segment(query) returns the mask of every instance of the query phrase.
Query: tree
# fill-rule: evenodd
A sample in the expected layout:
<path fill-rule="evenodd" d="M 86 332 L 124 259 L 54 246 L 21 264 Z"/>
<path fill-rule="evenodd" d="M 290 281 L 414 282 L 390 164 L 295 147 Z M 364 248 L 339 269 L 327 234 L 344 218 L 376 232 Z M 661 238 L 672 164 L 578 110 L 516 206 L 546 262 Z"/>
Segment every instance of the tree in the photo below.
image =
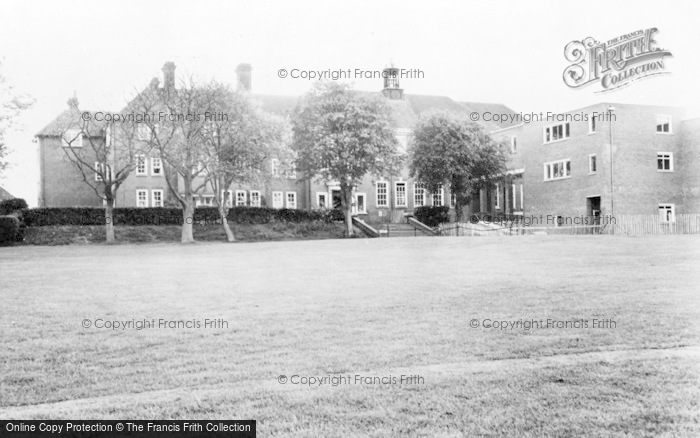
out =
<path fill-rule="evenodd" d="M 409 148 L 409 168 L 410 176 L 424 183 L 428 190 L 435 191 L 441 184 L 448 183 L 451 192 L 455 197 L 455 220 L 459 222 L 462 217 L 463 206 L 470 202 L 472 192 L 475 188 L 488 185 L 506 171 L 509 152 L 507 145 L 502 142 L 497 142 L 482 128 L 460 113 L 431 110 L 420 116 L 414 129 L 412 142 Z"/>
<path fill-rule="evenodd" d="M 35 102 L 32 98 L 26 95 L 16 94 L 12 86 L 7 81 L 0 71 L 0 176 L 7 167 L 6 157 L 8 152 L 4 137 L 5 132 L 11 128 L 16 117 L 23 111 L 29 108 Z"/>
<path fill-rule="evenodd" d="M 390 109 L 384 100 L 376 96 L 361 94 L 351 89 L 346 85 L 334 83 L 320 83 L 303 97 L 295 110 L 292 121 L 293 131 L 293 148 L 297 154 L 296 167 L 304 174 L 307 179 L 318 178 L 325 181 L 337 181 L 340 186 L 342 208 L 345 214 L 346 233 L 348 237 L 353 235 L 352 216 L 352 192 L 366 174 L 371 174 L 375 176 L 398 174 L 401 164 L 401 157 L 397 150 L 398 145 L 393 128 Z"/>
<path fill-rule="evenodd" d="M 210 85 L 214 103 L 213 111 L 221 117 L 214 117 L 204 130 L 206 142 L 204 163 L 207 181 L 215 194 L 214 198 L 228 241 L 234 241 L 235 237 L 228 224 L 228 210 L 233 201 L 231 197 L 227 197 L 228 190 L 233 183 L 251 183 L 269 179 L 271 173 L 269 163 L 272 158 L 284 160 L 289 154 L 288 145 L 289 129 L 284 119 L 264 112 L 255 105 L 246 93 L 232 91 L 229 87 L 215 83 Z"/>
<path fill-rule="evenodd" d="M 80 109 L 78 100 L 74 97 L 68 101 L 69 108 L 66 116 L 62 117 L 59 123 L 59 132 L 63 145 L 62 149 L 68 159 L 80 173 L 84 182 L 102 199 L 105 206 L 105 220 L 106 242 L 111 243 L 115 241 L 113 216 L 113 211 L 118 189 L 135 168 L 138 155 L 147 154 L 148 142 L 139 141 L 139 134 L 137 125 L 129 123 L 117 123 L 109 124 L 102 121 L 96 121 L 92 114 Z"/>

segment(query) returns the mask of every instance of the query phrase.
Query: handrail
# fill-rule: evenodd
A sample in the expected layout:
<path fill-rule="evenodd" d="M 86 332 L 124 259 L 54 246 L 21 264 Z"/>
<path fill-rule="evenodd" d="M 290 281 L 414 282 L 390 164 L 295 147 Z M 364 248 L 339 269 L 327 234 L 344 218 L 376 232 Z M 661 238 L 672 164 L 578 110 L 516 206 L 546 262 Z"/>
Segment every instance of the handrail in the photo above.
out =
<path fill-rule="evenodd" d="M 359 218 L 355 216 L 352 217 L 352 222 L 366 234 L 370 237 L 376 238 L 380 237 L 380 232 Z"/>
<path fill-rule="evenodd" d="M 407 219 L 408 224 L 412 225 L 413 227 L 421 230 L 422 231 L 431 235 L 437 235 L 437 233 L 434 229 L 419 221 L 412 216 L 408 216 Z"/>

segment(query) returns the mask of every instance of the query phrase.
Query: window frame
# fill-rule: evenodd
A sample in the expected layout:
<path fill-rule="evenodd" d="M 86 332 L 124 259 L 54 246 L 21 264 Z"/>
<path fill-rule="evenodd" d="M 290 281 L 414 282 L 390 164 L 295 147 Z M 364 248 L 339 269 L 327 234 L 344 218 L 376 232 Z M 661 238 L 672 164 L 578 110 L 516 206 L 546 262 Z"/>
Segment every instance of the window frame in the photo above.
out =
<path fill-rule="evenodd" d="M 328 193 L 326 192 L 316 192 L 316 206 L 319 208 L 328 208 L 327 203 L 328 205 L 327 199 L 328 201 Z M 324 199 L 323 205 L 321 205 L 320 198 L 323 197 Z"/>
<path fill-rule="evenodd" d="M 280 209 L 284 208 L 284 206 L 285 196 L 283 191 L 272 191 L 272 208 L 276 209 Z M 277 194 L 279 197 L 279 203 L 277 203 L 275 198 Z"/>
<path fill-rule="evenodd" d="M 388 181 L 382 180 L 376 182 L 375 192 L 376 208 L 390 208 L 389 191 L 389 186 Z M 384 186 L 384 203 L 380 203 L 380 185 Z"/>
<path fill-rule="evenodd" d="M 290 209 L 297 209 L 297 192 L 295 191 L 287 191 L 284 198 L 285 200 L 285 208 Z M 290 203 L 290 195 L 293 195 L 293 202 Z"/>
<path fill-rule="evenodd" d="M 154 189 L 152 190 L 151 191 L 151 206 L 154 207 L 164 207 L 164 190 L 160 189 Z M 160 195 L 160 205 L 155 205 L 157 204 L 156 199 L 156 194 L 159 193 Z"/>
<path fill-rule="evenodd" d="M 358 192 L 354 194 L 354 201 L 353 212 L 356 214 L 367 214 L 367 194 L 364 192 Z M 363 198 L 363 202 L 362 209 L 359 208 L 359 198 L 361 197 Z"/>
<path fill-rule="evenodd" d="M 674 223 L 676 222 L 675 208 L 675 204 L 665 203 L 660 203 L 658 207 L 659 211 L 660 222 L 663 224 Z M 671 215 L 671 219 L 667 219 L 668 215 L 666 214 L 670 211 Z M 662 214 L 662 210 L 665 214 Z"/>
<path fill-rule="evenodd" d="M 657 152 L 657 172 L 674 172 L 673 153 L 671 152 Z M 659 169 L 659 161 L 667 159 L 669 164 L 669 169 Z"/>
<path fill-rule="evenodd" d="M 151 160 L 151 175 L 154 176 L 163 176 L 164 174 L 163 163 L 161 158 L 159 157 L 151 157 L 150 162 Z M 156 163 L 157 162 L 160 164 L 156 165 Z M 158 172 L 156 172 L 156 169 L 158 169 Z"/>
<path fill-rule="evenodd" d="M 591 175 L 595 174 L 598 172 L 597 167 L 597 155 L 595 154 L 589 154 L 588 157 L 588 165 L 589 169 L 588 170 L 588 174 Z"/>
<path fill-rule="evenodd" d="M 543 127 L 543 131 L 542 136 L 543 144 L 547 144 L 554 143 L 566 140 L 571 137 L 570 132 L 570 122 L 562 122 L 549 125 Z M 561 138 L 554 139 L 554 128 L 561 128 Z M 548 141 L 547 136 L 549 134 L 550 139 Z"/>
<path fill-rule="evenodd" d="M 556 160 L 548 162 L 543 163 L 543 176 L 545 182 L 552 181 L 567 179 L 571 178 L 571 158 L 566 158 L 564 159 Z M 561 176 L 555 176 L 555 166 L 556 164 L 557 173 L 559 173 L 559 165 L 562 165 L 564 171 L 568 170 L 568 174 Z M 548 177 L 548 174 L 552 176 Z"/>
<path fill-rule="evenodd" d="M 494 209 L 500 209 L 500 183 L 495 183 L 495 193 L 496 195 L 494 201 Z"/>
<path fill-rule="evenodd" d="M 427 202 L 426 195 L 426 191 L 425 184 L 421 182 L 414 182 L 413 187 L 413 193 L 414 195 L 413 200 L 414 208 L 419 207 L 426 206 Z M 418 203 L 417 204 L 416 200 L 419 195 L 422 202 Z"/>
<path fill-rule="evenodd" d="M 667 135 L 673 135 L 673 129 L 672 116 L 667 114 L 657 114 L 656 119 L 656 134 Z M 663 126 L 668 124 L 668 130 L 663 132 Z M 658 130 L 661 126 L 662 130 Z"/>
<path fill-rule="evenodd" d="M 597 128 L 596 124 L 597 120 L 597 117 L 594 112 L 589 118 L 589 121 L 588 126 L 589 130 L 588 134 L 594 134 L 597 132 Z"/>
<path fill-rule="evenodd" d="M 247 200 L 246 191 L 244 190 L 235 190 L 235 204 L 233 204 L 237 207 L 242 206 L 247 206 Z M 239 195 L 242 195 L 242 199 L 241 199 Z"/>
<path fill-rule="evenodd" d="M 258 190 L 249 190 L 250 207 L 261 207 L 262 205 L 262 196 L 260 191 Z"/>
<path fill-rule="evenodd" d="M 146 189 L 136 189 L 136 208 L 148 208 L 149 206 L 149 197 L 148 190 Z M 146 205 L 140 205 L 140 194 L 143 194 L 143 201 Z"/>
<path fill-rule="evenodd" d="M 408 184 L 404 181 L 395 181 L 394 184 L 394 199 L 396 208 L 408 208 Z M 399 205 L 399 193 L 398 188 L 400 184 L 403 188 L 403 203 Z"/>
<path fill-rule="evenodd" d="M 139 154 L 141 155 L 136 155 L 136 160 L 135 175 L 138 176 L 147 176 L 148 174 L 148 166 L 147 162 L 148 162 L 147 158 L 145 155 Z M 139 171 L 140 164 L 140 160 L 143 160 L 143 172 Z"/>
<path fill-rule="evenodd" d="M 431 195 L 431 199 L 433 207 L 434 206 L 444 206 L 444 186 L 445 185 L 441 184 L 439 185 L 439 189 L 437 192 L 433 192 Z M 435 202 L 436 198 L 436 196 L 440 196 L 439 197 L 440 202 L 438 203 Z"/>

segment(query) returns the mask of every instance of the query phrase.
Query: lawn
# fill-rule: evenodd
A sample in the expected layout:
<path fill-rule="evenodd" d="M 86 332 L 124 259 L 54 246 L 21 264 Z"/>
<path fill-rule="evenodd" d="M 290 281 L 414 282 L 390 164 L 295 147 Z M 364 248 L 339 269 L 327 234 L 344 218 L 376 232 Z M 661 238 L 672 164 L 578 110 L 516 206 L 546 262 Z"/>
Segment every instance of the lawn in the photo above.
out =
<path fill-rule="evenodd" d="M 0 419 L 257 419 L 260 437 L 423 437 L 700 436 L 700 236 L 515 236 L 511 237 L 356 239 L 249 243 L 139 244 L 0 248 Z M 96 321 L 180 321 L 203 325 L 206 319 L 227 321 L 228 327 L 125 329 L 111 330 L 94 326 Z M 502 320 L 520 325 L 505 330 L 483 327 Z M 549 320 L 556 327 L 524 329 L 525 324 Z M 300 385 L 302 377 L 325 378 L 323 385 Z M 592 327 L 593 320 L 616 322 L 614 327 Z M 400 376 L 419 376 L 415 381 L 399 384 Z M 334 386 L 331 377 L 348 379 Z M 564 322 L 578 327 L 556 328 Z"/>

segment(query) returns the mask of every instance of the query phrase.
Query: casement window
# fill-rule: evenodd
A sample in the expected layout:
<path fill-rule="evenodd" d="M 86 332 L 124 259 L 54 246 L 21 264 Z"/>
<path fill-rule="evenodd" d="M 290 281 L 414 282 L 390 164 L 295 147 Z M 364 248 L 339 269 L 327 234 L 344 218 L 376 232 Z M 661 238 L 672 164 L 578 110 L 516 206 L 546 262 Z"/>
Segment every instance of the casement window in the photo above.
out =
<path fill-rule="evenodd" d="M 163 207 L 164 203 L 163 194 L 163 190 L 152 190 L 152 207 Z"/>
<path fill-rule="evenodd" d="M 569 178 L 570 176 L 570 159 L 559 160 L 559 161 L 544 163 L 544 181 L 548 181 L 560 179 Z"/>
<path fill-rule="evenodd" d="M 286 208 L 289 209 L 296 209 L 297 207 L 297 193 L 295 192 L 286 192 Z"/>
<path fill-rule="evenodd" d="M 251 190 L 250 193 L 250 206 L 253 207 L 261 207 L 261 196 L 260 191 L 255 190 Z"/>
<path fill-rule="evenodd" d="M 272 207 L 276 209 L 280 209 L 283 208 L 284 196 L 283 192 L 279 191 L 273 191 L 272 194 Z"/>
<path fill-rule="evenodd" d="M 162 162 L 161 158 L 156 157 L 152 157 L 151 160 L 151 174 L 154 176 L 158 176 L 163 175 L 163 171 Z"/>
<path fill-rule="evenodd" d="M 511 136 L 511 150 L 514 154 L 517 150 L 517 140 L 516 136 Z"/>
<path fill-rule="evenodd" d="M 433 206 L 443 206 L 444 189 L 442 184 L 440 184 L 437 191 L 433 193 L 432 198 L 433 202 Z"/>
<path fill-rule="evenodd" d="M 557 141 L 569 138 L 570 134 L 570 123 L 564 123 L 562 124 L 552 125 L 543 128 L 543 143 L 548 143 Z"/>
<path fill-rule="evenodd" d="M 136 207 L 143 208 L 148 207 L 148 191 L 146 190 L 136 190 Z"/>
<path fill-rule="evenodd" d="M 660 220 L 662 223 L 666 223 L 675 222 L 675 204 L 659 204 L 659 210 Z"/>
<path fill-rule="evenodd" d="M 214 204 L 214 196 L 212 195 L 201 195 L 195 200 L 196 207 L 205 206 L 213 206 Z"/>
<path fill-rule="evenodd" d="M 388 182 L 384 181 L 378 181 L 376 184 L 376 207 L 389 207 L 388 200 Z"/>
<path fill-rule="evenodd" d="M 272 159 L 271 160 L 271 173 L 273 177 L 280 177 L 280 162 L 278 159 L 274 158 Z"/>
<path fill-rule="evenodd" d="M 319 208 L 328 208 L 327 198 L 328 194 L 325 192 L 316 192 L 316 203 Z"/>
<path fill-rule="evenodd" d="M 232 190 L 222 190 L 221 197 L 221 204 L 230 209 L 233 205 L 233 194 Z"/>
<path fill-rule="evenodd" d="M 425 192 L 426 192 L 424 183 L 414 183 L 414 207 L 424 206 L 426 201 L 425 198 Z"/>
<path fill-rule="evenodd" d="M 500 209 L 500 185 L 501 184 L 497 183 L 495 185 L 495 203 L 494 208 L 496 209 Z"/>
<path fill-rule="evenodd" d="M 590 154 L 589 157 L 588 161 L 589 165 L 589 174 L 593 174 L 597 172 L 597 158 L 595 154 Z"/>
<path fill-rule="evenodd" d="M 72 129 L 64 132 L 61 139 L 62 143 L 62 147 L 80 148 L 83 147 L 83 136 L 81 131 Z"/>
<path fill-rule="evenodd" d="M 235 203 L 236 206 L 246 206 L 246 192 L 243 190 L 236 190 L 235 195 L 236 202 Z"/>
<path fill-rule="evenodd" d="M 657 133 L 666 134 L 672 134 L 672 119 L 670 115 L 657 115 L 656 130 Z"/>
<path fill-rule="evenodd" d="M 673 154 L 670 152 L 657 152 L 657 170 L 661 172 L 669 172 L 673 171 Z"/>
<path fill-rule="evenodd" d="M 147 164 L 146 157 L 142 155 L 138 155 L 137 157 L 136 155 L 136 175 L 141 176 L 147 175 Z"/>
<path fill-rule="evenodd" d="M 395 182 L 395 197 L 394 195 L 395 203 L 395 207 L 408 207 L 407 201 L 407 197 L 406 182 Z"/>
<path fill-rule="evenodd" d="M 596 132 L 596 121 L 597 123 L 596 117 L 595 115 L 591 115 L 589 119 L 589 134 L 592 134 Z"/>
<path fill-rule="evenodd" d="M 354 199 L 355 197 L 354 208 L 354 213 L 359 214 L 366 214 L 366 193 L 356 193 Z"/>
<path fill-rule="evenodd" d="M 107 180 L 111 182 L 111 170 L 109 166 L 104 163 L 97 162 L 96 160 L 94 170 L 95 168 L 95 182 L 99 182 L 103 181 L 103 175 L 106 176 Z"/>

